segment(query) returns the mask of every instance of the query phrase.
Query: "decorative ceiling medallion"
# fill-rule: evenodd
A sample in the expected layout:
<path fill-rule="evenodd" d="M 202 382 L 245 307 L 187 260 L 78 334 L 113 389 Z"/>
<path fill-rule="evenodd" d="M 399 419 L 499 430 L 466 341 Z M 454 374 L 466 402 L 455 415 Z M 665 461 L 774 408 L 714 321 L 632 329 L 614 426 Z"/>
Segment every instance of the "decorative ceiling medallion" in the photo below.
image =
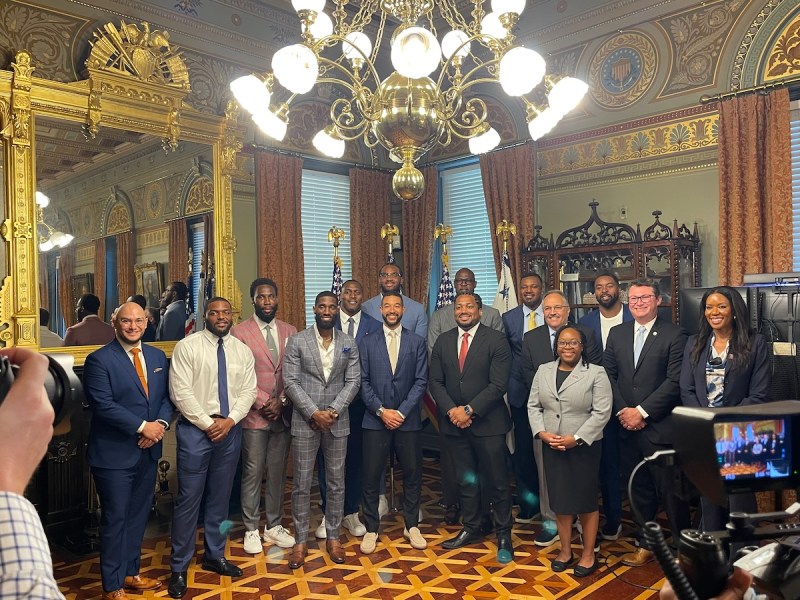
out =
<path fill-rule="evenodd" d="M 654 44 L 649 37 L 637 32 L 622 32 L 604 43 L 592 60 L 589 72 L 590 92 L 596 102 L 601 106 L 612 109 L 618 109 L 634 103 L 646 92 L 654 81 L 656 69 L 656 53 Z"/>

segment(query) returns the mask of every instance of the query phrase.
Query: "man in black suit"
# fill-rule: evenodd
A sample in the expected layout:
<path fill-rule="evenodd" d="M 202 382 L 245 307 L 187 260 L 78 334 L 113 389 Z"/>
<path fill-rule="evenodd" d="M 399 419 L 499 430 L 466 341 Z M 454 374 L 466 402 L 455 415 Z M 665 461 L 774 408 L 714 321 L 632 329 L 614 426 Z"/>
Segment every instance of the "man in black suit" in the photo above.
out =
<path fill-rule="evenodd" d="M 557 330 L 568 323 L 570 312 L 570 305 L 564 294 L 556 289 L 546 293 L 542 301 L 545 326 L 529 330 L 522 338 L 520 368 L 526 391 L 529 395 L 533 378 L 540 365 L 554 361 L 555 357 L 553 345 Z M 527 427 L 528 438 L 532 440 L 532 448 L 516 448 L 515 452 L 533 452 L 539 479 L 539 502 L 543 528 L 534 538 L 534 543 L 539 546 L 546 547 L 559 540 L 555 521 L 555 515 L 550 508 L 543 463 L 542 444 L 541 439 L 533 439 L 529 421 L 523 425 Z M 590 363 L 602 365 L 602 350 L 592 330 L 576 324 L 578 329 L 584 333 L 587 339 L 586 353 Z"/>
<path fill-rule="evenodd" d="M 510 348 L 503 334 L 480 323 L 481 310 L 474 294 L 461 293 L 455 298 L 454 311 L 458 327 L 440 335 L 433 347 L 430 367 L 429 388 L 442 416 L 440 420 L 445 439 L 458 459 L 458 479 L 464 527 L 458 535 L 442 544 L 445 549 L 455 549 L 481 540 L 481 487 L 487 490 L 492 503 L 498 542 L 497 560 L 505 564 L 515 557 L 511 541 L 512 507 L 508 465 L 509 457 L 504 435 L 511 429 L 511 418 L 504 399 L 511 362 Z"/>
<path fill-rule="evenodd" d="M 686 334 L 681 328 L 658 316 L 658 309 L 661 296 L 658 282 L 641 278 L 631 283 L 628 290 L 629 307 L 635 320 L 613 327 L 608 336 L 603 362 L 612 386 L 615 414 L 621 425 L 621 459 L 623 474 L 628 473 L 644 458 L 660 450 L 672 449 L 671 411 L 681 403 L 679 383 L 683 352 L 686 342 Z M 655 520 L 660 501 L 666 511 L 674 540 L 690 523 L 688 504 L 676 495 L 669 470 L 651 461 L 647 470 L 640 471 L 634 481 L 631 501 L 637 508 L 636 524 L 641 528 L 645 522 Z M 623 555 L 622 562 L 629 566 L 641 566 L 655 558 L 649 549 L 640 546 L 636 551 Z"/>

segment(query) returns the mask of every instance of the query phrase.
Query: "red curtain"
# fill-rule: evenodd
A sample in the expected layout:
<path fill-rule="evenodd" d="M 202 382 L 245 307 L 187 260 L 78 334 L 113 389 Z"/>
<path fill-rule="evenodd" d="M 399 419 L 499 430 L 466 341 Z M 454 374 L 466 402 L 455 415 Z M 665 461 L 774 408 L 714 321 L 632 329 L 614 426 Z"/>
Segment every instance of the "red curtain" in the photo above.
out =
<path fill-rule="evenodd" d="M 119 296 L 117 300 L 118 305 L 122 303 L 129 297 L 135 293 L 134 263 L 135 259 L 134 238 L 133 232 L 128 231 L 116 235 L 117 259 L 117 276 Z"/>
<path fill-rule="evenodd" d="M 186 221 L 183 217 L 170 221 L 168 224 L 169 229 L 168 234 L 168 276 L 165 284 L 165 288 L 175 281 L 186 282 L 188 277 L 188 268 L 189 246 Z"/>
<path fill-rule="evenodd" d="M 71 279 L 74 274 L 75 252 L 74 244 L 60 250 L 60 256 L 58 260 L 58 287 L 59 303 L 66 328 L 72 325 L 76 322 L 75 305 L 71 291 Z"/>
<path fill-rule="evenodd" d="M 386 262 L 388 255 L 386 242 L 380 236 L 381 227 L 391 221 L 391 174 L 369 170 L 354 168 L 350 170 L 350 222 L 352 277 L 361 282 L 364 288 L 364 297 L 369 298 L 378 293 L 378 274 L 381 266 Z"/>
<path fill-rule="evenodd" d="M 791 168 L 789 92 L 785 87 L 766 94 L 753 93 L 720 101 L 719 162 L 719 284 L 741 285 L 745 273 L 787 272 L 792 270 L 792 183 Z"/>
<path fill-rule="evenodd" d="M 435 228 L 438 203 L 438 169 L 434 166 L 424 168 L 425 190 L 421 198 L 403 203 L 402 212 L 402 220 L 404 280 L 406 294 L 427 307 L 434 244 L 433 233 Z"/>
<path fill-rule="evenodd" d="M 256 200 L 258 275 L 272 278 L 278 286 L 281 303 L 281 318 L 300 329 L 305 329 L 305 290 L 303 245 L 301 221 L 301 192 L 303 159 L 270 152 L 257 151 L 255 155 L 256 169 Z"/>
<path fill-rule="evenodd" d="M 94 294 L 100 299 L 100 308 L 98 314 L 102 320 L 106 320 L 105 313 L 105 290 L 106 268 L 106 238 L 100 238 L 95 240 L 94 259 Z"/>
<path fill-rule="evenodd" d="M 517 227 L 517 235 L 509 238 L 508 249 L 514 280 L 517 286 L 522 275 L 521 268 L 521 250 L 533 234 L 535 207 L 535 152 L 532 142 L 480 156 L 480 163 L 485 197 L 490 227 L 493 237 L 493 246 L 496 270 L 499 278 L 502 253 L 502 238 L 494 235 L 496 227 L 501 220 L 506 219 Z"/>

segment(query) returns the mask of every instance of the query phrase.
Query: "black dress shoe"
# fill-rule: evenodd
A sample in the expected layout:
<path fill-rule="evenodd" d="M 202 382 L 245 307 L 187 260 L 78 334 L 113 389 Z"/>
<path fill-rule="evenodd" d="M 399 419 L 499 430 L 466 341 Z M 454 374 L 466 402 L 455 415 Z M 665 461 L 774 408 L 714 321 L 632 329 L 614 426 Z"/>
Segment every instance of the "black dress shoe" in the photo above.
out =
<path fill-rule="evenodd" d="M 551 560 L 551 570 L 555 572 L 562 572 L 566 570 L 570 566 L 574 560 L 574 556 L 571 556 L 569 560 L 567 561 Z"/>
<path fill-rule="evenodd" d="M 458 504 L 455 504 L 447 506 L 444 517 L 445 523 L 448 525 L 453 525 L 458 524 L 460 516 L 460 508 Z"/>
<path fill-rule="evenodd" d="M 187 593 L 187 584 L 186 580 L 187 576 L 187 571 L 179 572 L 172 571 L 168 586 L 168 595 L 172 598 L 180 599 Z"/>
<path fill-rule="evenodd" d="M 586 577 L 590 575 L 596 571 L 600 567 L 600 562 L 595 559 L 594 563 L 588 567 L 584 567 L 577 564 L 574 568 L 574 575 L 577 577 Z"/>
<path fill-rule="evenodd" d="M 506 534 L 498 535 L 497 546 L 498 546 L 497 559 L 501 564 L 505 564 L 514 561 L 514 550 L 510 534 Z"/>
<path fill-rule="evenodd" d="M 234 565 L 224 558 L 216 559 L 204 559 L 202 563 L 202 569 L 215 572 L 223 576 L 238 577 L 242 576 L 243 572 L 240 568 Z"/>
<path fill-rule="evenodd" d="M 442 543 L 442 547 L 449 550 L 452 549 L 457 549 L 470 544 L 484 540 L 484 536 L 477 532 L 472 532 L 463 528 L 461 532 L 453 538 L 447 540 Z"/>

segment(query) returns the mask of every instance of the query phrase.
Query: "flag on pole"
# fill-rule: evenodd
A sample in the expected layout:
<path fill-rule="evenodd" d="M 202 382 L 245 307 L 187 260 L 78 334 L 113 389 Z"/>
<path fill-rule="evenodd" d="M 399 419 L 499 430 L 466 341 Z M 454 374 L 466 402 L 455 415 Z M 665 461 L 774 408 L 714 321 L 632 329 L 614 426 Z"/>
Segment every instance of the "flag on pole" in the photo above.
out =
<path fill-rule="evenodd" d="M 439 285 L 436 302 L 435 309 L 436 310 L 454 302 L 455 298 L 455 290 L 449 275 L 449 258 L 447 254 L 442 254 L 442 274 Z"/>
<path fill-rule="evenodd" d="M 511 270 L 509 257 L 506 250 L 502 257 L 502 265 L 500 277 L 496 294 L 493 305 L 501 314 L 513 309 L 518 306 L 517 296 Z"/>
<path fill-rule="evenodd" d="M 189 248 L 188 265 L 188 269 L 186 285 L 188 290 L 186 304 L 186 315 L 184 332 L 184 336 L 187 336 L 194 332 L 196 322 L 195 311 L 195 302 L 192 283 L 193 269 L 193 252 L 191 247 Z"/>
<path fill-rule="evenodd" d="M 342 291 L 343 285 L 343 281 L 341 269 L 341 260 L 337 254 L 334 258 L 333 274 L 332 281 L 331 291 L 335 294 L 337 298 L 340 298 Z"/>

